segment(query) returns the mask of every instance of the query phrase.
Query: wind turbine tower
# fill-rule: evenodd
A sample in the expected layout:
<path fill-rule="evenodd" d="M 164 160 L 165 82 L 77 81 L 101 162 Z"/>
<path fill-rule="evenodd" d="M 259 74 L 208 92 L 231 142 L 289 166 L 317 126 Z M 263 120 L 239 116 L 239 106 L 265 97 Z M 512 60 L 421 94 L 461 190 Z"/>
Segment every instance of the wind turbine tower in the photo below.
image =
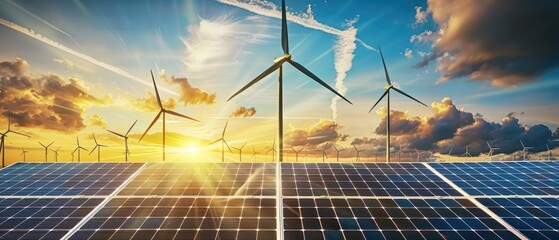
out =
<path fill-rule="evenodd" d="M 386 95 L 387 99 L 387 107 L 386 136 L 386 161 L 390 163 L 390 90 L 395 91 L 409 98 L 426 107 L 428 106 L 399 89 L 394 86 L 391 81 L 385 62 L 380 46 L 379 49 L 384 69 L 386 81 L 387 81 L 388 85 L 384 87 L 385 91 L 383 94 L 373 106 L 368 113 L 370 113 Z"/>
<path fill-rule="evenodd" d="M 248 143 L 243 144 L 240 148 L 232 147 L 235 149 L 239 151 L 239 162 L 242 162 L 242 150 L 246 145 Z"/>
<path fill-rule="evenodd" d="M 12 133 L 17 134 L 23 136 L 30 137 L 29 135 L 25 134 L 12 130 L 11 129 L 11 120 L 12 119 L 8 118 L 8 128 L 6 132 L 2 133 L 0 133 L 1 137 L 0 138 L 0 150 L 2 153 L 2 168 L 6 167 L 5 166 L 5 137 L 7 137 L 8 133 Z"/>
<path fill-rule="evenodd" d="M 466 157 L 466 160 L 469 160 L 470 157 L 474 157 L 469 153 L 469 145 L 467 145 L 466 148 L 466 150 L 464 154 L 460 156 L 465 157 Z"/>
<path fill-rule="evenodd" d="M 128 158 L 130 154 L 128 146 L 128 135 L 133 127 L 134 127 L 138 120 L 136 120 L 125 134 L 120 134 L 110 130 L 107 130 L 107 131 L 124 139 L 125 141 L 125 153 L 124 151 L 125 158 L 125 162 L 128 162 Z"/>
<path fill-rule="evenodd" d="M 356 152 L 356 162 L 359 162 L 360 158 L 360 153 L 365 151 L 367 150 L 358 150 L 356 146 L 354 144 L 353 146 Z"/>
<path fill-rule="evenodd" d="M 210 144 L 210 145 L 221 141 L 222 151 L 221 150 L 222 156 L 222 162 L 224 162 L 224 148 L 226 145 L 230 152 L 232 152 L 232 151 L 224 137 L 225 137 L 226 130 L 228 125 L 228 119 L 227 121 L 222 132 L 221 138 L 217 139 L 217 140 L 211 143 Z"/>
<path fill-rule="evenodd" d="M 533 149 L 533 147 L 526 147 L 521 139 L 520 141 L 523 148 L 522 150 L 523 160 L 526 160 L 526 157 L 528 153 L 528 150 Z"/>
<path fill-rule="evenodd" d="M 95 149 L 99 150 L 97 152 L 98 158 L 98 162 L 100 162 L 100 155 L 101 147 L 108 147 L 108 146 L 100 144 L 97 142 L 94 134 L 92 134 L 93 138 L 94 138 L 95 146 L 90 152 L 89 155 L 91 155 L 91 153 L 95 151 Z"/>
<path fill-rule="evenodd" d="M 22 154 L 21 152 L 20 157 L 23 156 L 23 161 L 26 162 L 26 153 L 29 151 L 24 150 L 22 146 L 21 150 L 22 148 Z"/>
<path fill-rule="evenodd" d="M 229 101 L 236 96 L 252 86 L 273 72 L 278 70 L 278 136 L 278 161 L 283 162 L 283 64 L 287 62 L 301 72 L 349 103 L 353 104 L 342 95 L 336 91 L 314 74 L 303 66 L 293 60 L 289 52 L 288 32 L 285 0 L 282 0 L 282 36 L 281 43 L 284 55 L 279 57 L 274 60 L 274 64 L 263 72 L 250 82 L 230 97 L 227 101 Z"/>
<path fill-rule="evenodd" d="M 345 150 L 346 149 L 342 149 L 338 150 L 335 145 L 336 144 L 332 144 L 332 145 L 336 152 L 336 159 L 338 163 L 339 161 L 339 153 Z"/>
<path fill-rule="evenodd" d="M 81 150 L 89 151 L 81 146 L 80 147 L 79 138 L 77 135 L 77 146 L 72 153 L 72 157 L 75 151 L 76 152 L 77 150 L 78 156 L 78 162 L 80 162 L 81 152 Z"/>
<path fill-rule="evenodd" d="M 54 142 L 49 143 L 51 144 L 45 145 L 40 142 L 39 143 L 44 149 L 45 147 L 45 162 L 49 161 L 48 160 L 48 149 Z"/>
<path fill-rule="evenodd" d="M 493 158 L 494 151 L 499 149 L 501 148 L 494 148 L 490 145 L 488 141 L 486 141 L 487 144 L 489 148 L 489 153 L 488 153 L 490 160 L 491 162 L 492 160 L 492 156 Z"/>
<path fill-rule="evenodd" d="M 58 151 L 59 151 L 61 147 L 58 147 L 56 150 L 52 149 L 50 150 L 54 152 L 55 156 L 55 162 L 57 162 L 58 156 Z"/>

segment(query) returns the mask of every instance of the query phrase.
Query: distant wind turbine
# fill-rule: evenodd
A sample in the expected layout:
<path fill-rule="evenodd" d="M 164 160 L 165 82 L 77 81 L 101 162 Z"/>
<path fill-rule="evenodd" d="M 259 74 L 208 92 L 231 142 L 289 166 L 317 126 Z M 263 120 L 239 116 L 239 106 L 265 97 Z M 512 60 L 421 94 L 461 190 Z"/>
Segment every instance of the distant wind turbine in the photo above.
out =
<path fill-rule="evenodd" d="M 492 156 L 493 158 L 494 151 L 499 149 L 501 148 L 494 148 L 490 145 L 488 141 L 486 141 L 487 144 L 489 148 L 488 156 L 489 154 L 490 161 L 492 161 Z"/>
<path fill-rule="evenodd" d="M 250 159 L 254 159 L 256 155 L 255 145 L 254 147 L 253 145 L 253 153 L 250 158 Z"/>
<path fill-rule="evenodd" d="M 78 156 L 78 162 L 80 162 L 80 158 L 81 154 L 80 155 L 81 150 L 89 151 L 81 146 L 80 147 L 79 138 L 77 135 L 77 146 L 72 153 L 72 157 L 75 151 L 76 152 L 77 150 Z"/>
<path fill-rule="evenodd" d="M 22 149 L 21 147 L 22 151 L 20 155 L 20 157 L 23 156 L 23 161 L 26 162 L 26 153 L 29 151 L 24 150 L 23 146 Z"/>
<path fill-rule="evenodd" d="M 275 146 L 276 139 L 274 139 L 273 144 L 272 144 L 270 149 L 267 151 L 266 152 L 266 162 L 267 160 L 268 153 L 272 151 L 273 153 L 277 153 L 277 149 L 276 151 Z M 272 162 L 276 161 L 274 159 L 275 156 L 272 153 Z"/>
<path fill-rule="evenodd" d="M 276 70 L 278 70 L 278 99 L 279 97 L 278 106 L 278 161 L 283 162 L 283 64 L 286 62 L 290 63 L 295 68 L 335 94 L 346 101 L 351 104 L 352 103 L 342 95 L 336 91 L 314 74 L 298 63 L 292 60 L 292 57 L 289 52 L 288 33 L 285 0 L 282 0 L 282 46 L 284 55 L 274 60 L 274 64 L 263 72 L 250 82 L 230 97 L 227 101 L 229 101 L 233 98 L 264 78 Z"/>
<path fill-rule="evenodd" d="M 8 128 L 6 132 L 2 133 L 0 133 L 1 137 L 0 138 L 0 150 L 2 153 L 2 168 L 6 167 L 5 166 L 5 136 L 6 138 L 8 133 L 12 133 L 28 137 L 30 137 L 30 136 L 26 134 L 20 133 L 16 131 L 11 130 L 11 120 L 12 119 L 8 118 Z"/>
<path fill-rule="evenodd" d="M 467 144 L 465 153 L 460 156 L 462 157 L 466 157 L 466 160 L 470 159 L 469 158 L 469 157 L 473 157 L 469 152 L 469 144 L 468 146 Z"/>
<path fill-rule="evenodd" d="M 387 99 L 387 107 L 386 136 L 386 161 L 390 163 L 390 106 L 390 90 L 393 90 L 413 100 L 426 107 L 428 106 L 399 89 L 394 86 L 391 81 L 384 59 L 380 46 L 379 45 L 379 50 L 381 57 L 384 69 L 386 81 L 387 81 L 388 85 L 384 87 L 385 91 L 383 94 L 368 112 L 370 113 L 386 95 Z"/>
<path fill-rule="evenodd" d="M 550 149 L 548 144 L 546 144 L 547 152 L 547 161 L 550 161 L 551 157 L 555 157 L 554 156 L 551 150 Z"/>
<path fill-rule="evenodd" d="M 526 157 L 528 153 L 528 150 L 533 149 L 533 147 L 526 147 L 521 139 L 520 141 L 523 148 L 522 150 L 523 160 L 526 160 Z"/>
<path fill-rule="evenodd" d="M 45 145 L 43 143 L 39 142 L 40 145 L 44 148 L 45 148 L 45 162 L 49 161 L 48 160 L 48 149 L 54 142 L 49 143 L 51 144 Z"/>
<path fill-rule="evenodd" d="M 232 147 L 235 149 L 239 151 L 239 161 L 242 162 L 242 150 L 246 145 L 248 143 L 243 144 L 240 148 Z"/>
<path fill-rule="evenodd" d="M 50 150 L 54 152 L 55 156 L 55 162 L 57 162 L 58 156 L 58 151 L 59 151 L 61 147 L 58 147 L 56 150 L 52 149 Z"/>
<path fill-rule="evenodd" d="M 224 148 L 226 145 L 230 152 L 232 152 L 230 147 L 225 139 L 225 134 L 228 124 L 228 120 L 227 120 L 223 130 L 222 133 L 221 137 L 213 142 L 212 141 L 209 145 L 216 143 L 221 141 L 222 151 L 222 162 L 224 162 Z"/>
<path fill-rule="evenodd" d="M 367 150 L 358 150 L 356 146 L 354 144 L 353 146 L 356 152 L 356 162 L 359 162 L 360 158 L 360 153 L 365 151 Z"/>
<path fill-rule="evenodd" d="M 138 120 L 136 120 L 125 134 L 120 134 L 110 130 L 107 130 L 107 131 L 124 139 L 125 141 L 125 153 L 124 151 L 125 158 L 125 162 L 128 162 L 128 158 L 130 154 L 128 146 L 128 135 L 133 127 L 134 127 Z"/>
<path fill-rule="evenodd" d="M 328 159 L 328 157 L 326 153 L 326 148 L 328 147 L 328 143 L 327 143 L 323 146 L 325 147 L 321 150 L 314 150 L 318 152 L 322 152 L 323 163 L 324 161 L 325 163 L 325 159 Z"/>
<path fill-rule="evenodd" d="M 296 155 L 296 162 L 298 162 L 298 156 L 300 152 L 304 150 L 304 148 L 302 148 L 299 150 L 298 151 L 296 150 L 292 147 L 291 148 Z"/>
<path fill-rule="evenodd" d="M 162 155 L 163 156 L 162 160 L 165 161 L 165 135 L 166 131 L 165 124 L 166 122 L 165 117 L 166 113 L 168 113 L 175 116 L 199 122 L 199 120 L 192 118 L 174 111 L 165 109 L 162 104 L 159 93 L 158 92 L 157 87 L 153 74 L 153 73 L 150 69 L 152 79 L 154 86 L 155 91 L 158 105 L 160 107 L 160 111 L 159 112 L 148 127 L 142 136 L 139 140 L 138 143 L 141 141 L 148 132 L 152 126 L 156 123 L 160 116 L 162 115 L 163 119 L 162 121 L 163 125 L 162 150 L 163 148 Z"/>
<path fill-rule="evenodd" d="M 336 159 L 338 163 L 339 161 L 339 153 L 343 151 L 345 151 L 345 149 L 339 149 L 341 150 L 337 149 L 338 148 L 334 145 L 336 144 L 332 144 L 333 147 L 336 152 Z"/>
<path fill-rule="evenodd" d="M 101 147 L 108 147 L 108 146 L 100 144 L 97 142 L 94 134 L 92 134 L 93 138 L 94 138 L 95 146 L 90 152 L 89 155 L 91 155 L 91 154 L 95 149 L 99 150 L 97 152 L 98 158 L 98 162 L 100 162 L 100 155 Z"/>

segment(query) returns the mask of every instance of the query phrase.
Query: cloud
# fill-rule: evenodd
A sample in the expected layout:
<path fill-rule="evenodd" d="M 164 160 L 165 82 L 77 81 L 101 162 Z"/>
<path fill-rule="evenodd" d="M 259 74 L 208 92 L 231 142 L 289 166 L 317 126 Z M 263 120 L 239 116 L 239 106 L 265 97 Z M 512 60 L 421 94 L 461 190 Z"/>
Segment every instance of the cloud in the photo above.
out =
<path fill-rule="evenodd" d="M 89 120 L 89 124 L 92 126 L 98 126 L 104 129 L 106 129 L 108 124 L 107 121 L 100 116 L 96 114 L 94 114 L 90 116 Z"/>
<path fill-rule="evenodd" d="M 40 34 L 30 29 L 24 27 L 12 22 L 0 18 L 0 24 L 5 26 L 13 30 L 17 31 L 34 39 L 44 43 L 81 59 L 89 62 L 97 66 L 105 69 L 121 76 L 140 83 L 151 87 L 152 83 L 144 80 L 133 75 L 119 68 L 98 60 L 92 57 L 74 50 L 63 45 Z M 178 94 L 165 88 L 160 89 L 174 95 L 178 95 Z"/>
<path fill-rule="evenodd" d="M 237 109 L 229 116 L 236 117 L 241 117 L 245 118 L 254 116 L 256 114 L 256 110 L 255 107 L 248 108 L 242 107 L 241 107 Z"/>
<path fill-rule="evenodd" d="M 146 90 L 147 97 L 143 98 L 134 98 L 130 99 L 131 105 L 138 109 L 138 110 L 147 111 L 157 112 L 160 111 L 160 108 L 157 101 L 155 94 L 148 90 Z M 177 101 L 173 98 L 171 97 L 166 100 L 162 100 L 162 104 L 166 110 L 167 109 L 172 110 L 176 108 L 177 105 Z"/>
<path fill-rule="evenodd" d="M 188 79 L 184 77 L 180 78 L 173 76 L 169 79 L 167 79 L 166 75 L 164 70 L 158 75 L 168 83 L 178 85 L 180 88 L 180 94 L 179 101 L 186 105 L 212 104 L 216 103 L 216 94 L 211 94 L 199 88 L 194 87 L 190 84 Z"/>
<path fill-rule="evenodd" d="M 293 126 L 290 126 L 287 132 L 286 137 L 286 145 L 291 146 L 304 146 L 312 148 L 324 143 L 329 142 L 345 141 L 349 136 L 341 133 L 342 126 L 329 119 L 321 119 L 316 123 L 307 128 L 297 128 Z"/>
<path fill-rule="evenodd" d="M 436 23 L 438 28 L 437 34 L 427 33 L 412 37 L 412 41 L 428 41 L 432 43 L 432 49 L 436 58 L 428 60 L 437 60 L 437 70 L 443 73 L 438 82 L 443 82 L 463 77 L 476 81 L 491 81 L 492 85 L 499 87 L 509 87 L 537 80 L 546 72 L 559 66 L 559 37 L 557 15 L 559 8 L 559 2 L 552 0 L 542 0 L 536 4 L 523 0 L 496 0 L 490 1 L 462 0 L 428 0 L 428 6 L 427 11 Z M 429 40 L 425 37 L 435 37 Z"/>
<path fill-rule="evenodd" d="M 404 53 L 404 56 L 409 59 L 411 59 L 413 56 L 413 51 L 411 49 L 407 48 L 406 49 Z"/>
<path fill-rule="evenodd" d="M 429 16 L 429 13 L 425 11 L 422 10 L 422 7 L 418 6 L 416 6 L 415 9 L 416 12 L 415 17 L 415 25 L 423 23 L 427 21 L 427 17 Z"/>
<path fill-rule="evenodd" d="M 0 114 L 11 118 L 13 123 L 20 126 L 48 129 L 63 132 L 74 132 L 85 128 L 84 119 L 85 107 L 93 105 L 105 105 L 111 103 L 112 99 L 110 95 L 99 97 L 94 96 L 89 93 L 87 88 L 77 79 L 70 78 L 67 82 L 57 75 L 46 75 L 36 78 L 26 74 L 28 64 L 25 60 L 17 59 L 13 62 L 0 62 Z"/>
<path fill-rule="evenodd" d="M 183 61 L 186 66 L 186 70 L 189 75 L 195 77 L 206 77 L 215 71 L 224 67 L 236 64 L 235 59 L 243 49 L 243 45 L 250 44 L 262 43 L 273 37 L 265 33 L 270 27 L 264 18 L 257 16 L 248 17 L 242 20 L 234 20 L 227 16 L 223 16 L 215 19 L 200 19 L 199 23 L 188 27 L 189 37 L 183 40 L 186 50 L 186 54 Z"/>
<path fill-rule="evenodd" d="M 485 120 L 481 114 L 473 114 L 457 108 L 451 98 L 444 98 L 443 101 L 431 103 L 432 114 L 424 117 L 410 116 L 406 113 L 398 111 L 391 111 L 391 131 L 394 145 L 401 145 L 406 148 L 411 149 L 427 150 L 442 153 L 447 153 L 452 149 L 454 154 L 463 154 L 467 145 L 471 154 L 475 156 L 489 151 L 488 142 L 495 148 L 500 148 L 495 153 L 511 154 L 522 150 L 520 139 L 527 146 L 533 147 L 532 152 L 546 151 L 546 143 L 553 147 L 558 147 L 559 143 L 548 143 L 553 137 L 551 130 L 546 126 L 542 125 L 526 126 L 522 125 L 514 112 L 508 114 L 498 123 Z M 381 109 L 377 113 L 384 117 L 375 131 L 379 135 L 385 135 L 386 121 L 386 109 Z M 358 141 L 354 143 L 364 144 Z"/>

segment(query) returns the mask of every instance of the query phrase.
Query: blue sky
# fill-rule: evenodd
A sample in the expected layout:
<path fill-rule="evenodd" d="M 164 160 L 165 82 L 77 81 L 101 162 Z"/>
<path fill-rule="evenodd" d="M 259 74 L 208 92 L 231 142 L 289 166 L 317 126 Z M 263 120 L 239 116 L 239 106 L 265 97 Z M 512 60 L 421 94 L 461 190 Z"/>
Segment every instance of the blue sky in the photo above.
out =
<path fill-rule="evenodd" d="M 273 63 L 273 59 L 282 55 L 280 44 L 280 21 L 214 0 L 158 1 L 116 1 L 106 2 L 73 0 L 69 1 L 4 1 L 0 3 L 0 18 L 35 32 L 67 48 L 124 71 L 145 82 L 135 81 L 68 52 L 48 45 L 4 25 L 0 27 L 0 62 L 12 62 L 19 57 L 28 63 L 27 73 L 34 77 L 52 74 L 67 80 L 71 78 L 78 79 L 82 87 L 95 97 L 110 96 L 112 103 L 83 105 L 81 115 L 85 123 L 94 114 L 106 121 L 111 128 L 124 129 L 135 119 L 139 119 L 138 129 L 132 132 L 142 133 L 155 114 L 130 107 L 134 99 L 144 98 L 153 91 L 148 69 L 168 77 L 187 78 L 191 86 L 217 96 L 214 103 L 185 105 L 179 100 L 182 93 L 177 86 L 167 81 L 159 81 L 163 99 L 176 98 L 176 111 L 201 119 L 202 125 L 169 118 L 176 132 L 205 139 L 212 139 L 218 136 L 226 118 L 238 107 L 256 107 L 256 116 L 236 120 L 232 125 L 232 138 L 247 138 L 240 130 L 256 125 L 263 129 L 245 141 L 271 142 L 275 132 L 276 94 L 275 74 L 227 104 L 225 99 Z M 427 31 L 438 32 L 441 23 L 430 17 L 418 23 L 416 7 L 421 7 L 423 12 L 430 6 L 424 1 L 346 1 L 338 0 L 316 1 L 290 1 L 286 2 L 290 12 L 308 19 L 307 10 L 311 11 L 315 22 L 343 31 L 353 27 L 357 31 L 356 38 L 375 48 L 381 46 L 393 81 L 399 84 L 401 89 L 429 105 L 450 96 L 456 108 L 473 114 L 480 113 L 488 122 L 499 122 L 511 112 L 524 113 L 516 115 L 524 126 L 543 124 L 553 130 L 559 126 L 557 105 L 559 88 L 559 70 L 555 67 L 546 68 L 542 75 L 519 85 L 493 86 L 491 79 L 471 81 L 467 75 L 441 83 L 436 83 L 445 72 L 439 69 L 436 60 L 424 68 L 413 67 L 423 59 L 420 55 L 433 53 L 434 42 L 411 42 L 409 38 Z M 367 111 L 382 93 L 385 80 L 378 51 L 368 49 L 358 41 L 349 41 L 357 46 L 350 54 L 353 58 L 344 80 L 347 91 L 346 95 L 355 105 L 350 105 L 341 101 L 337 102 L 338 116 L 334 120 L 331 104 L 332 94 L 290 67 L 285 70 L 285 93 L 286 129 L 308 129 L 322 119 L 333 120 L 344 128 L 336 130 L 339 135 L 349 135 L 349 140 L 343 141 L 339 137 L 334 140 L 347 147 L 354 138 L 381 137 L 373 131 L 381 124 L 382 116 Z M 335 49 L 340 46 L 339 36 L 289 22 L 290 43 L 294 59 L 306 66 L 333 87 L 337 74 Z M 392 108 L 421 118 L 432 114 L 432 109 L 423 107 L 400 96 L 394 94 Z M 73 135 L 77 132 L 100 133 L 103 127 L 87 124 L 82 128 L 66 132 L 54 131 L 50 134 Z M 279 1 L 255 1 L 277 5 Z M 437 14 L 437 9 L 432 5 L 432 12 Z"/>

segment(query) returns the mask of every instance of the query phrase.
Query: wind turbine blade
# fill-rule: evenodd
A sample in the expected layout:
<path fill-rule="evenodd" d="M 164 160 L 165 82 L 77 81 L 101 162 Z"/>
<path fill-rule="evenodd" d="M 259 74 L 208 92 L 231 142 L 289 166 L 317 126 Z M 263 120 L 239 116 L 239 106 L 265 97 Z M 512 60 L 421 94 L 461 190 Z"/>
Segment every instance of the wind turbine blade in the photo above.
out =
<path fill-rule="evenodd" d="M 223 139 L 228 125 L 228 121 L 230 120 L 227 120 L 224 128 L 222 134 L 222 139 Z"/>
<path fill-rule="evenodd" d="M 155 123 L 159 118 L 161 115 L 163 111 L 161 110 L 153 120 L 144 133 L 141 137 L 138 142 L 140 142 L 150 129 Z"/>
<path fill-rule="evenodd" d="M 73 150 L 71 154 L 73 155 L 79 148 L 80 147 L 76 147 L 74 150 L 74 152 Z"/>
<path fill-rule="evenodd" d="M 97 142 L 94 134 L 92 134 L 92 135 L 94 139 L 95 144 L 98 145 L 98 143 Z"/>
<path fill-rule="evenodd" d="M 56 151 L 59 151 L 61 147 L 58 147 Z"/>
<path fill-rule="evenodd" d="M 109 132 L 116 135 L 124 138 L 125 136 L 110 130 L 106 130 Z"/>
<path fill-rule="evenodd" d="M 219 139 L 208 144 L 209 145 L 215 144 L 216 143 L 224 139 L 222 138 Z"/>
<path fill-rule="evenodd" d="M 353 103 L 351 102 L 342 95 L 332 88 L 327 84 L 311 72 L 304 67 L 298 63 L 294 61 L 290 60 L 288 60 L 290 64 L 294 66 L 297 69 L 320 84 L 346 101 L 351 104 Z"/>
<path fill-rule="evenodd" d="M 94 151 L 98 146 L 97 144 L 89 153 L 90 156 L 93 151 L 94 153 Z"/>
<path fill-rule="evenodd" d="M 130 132 L 133 127 L 134 127 L 138 120 L 136 120 L 126 133 L 125 136 L 127 136 Z"/>
<path fill-rule="evenodd" d="M 369 114 L 378 104 L 388 93 L 389 89 L 387 89 L 383 94 L 377 101 L 369 111 Z"/>
<path fill-rule="evenodd" d="M 77 142 L 78 148 L 80 146 L 79 141 L 79 136 L 77 136 Z"/>
<path fill-rule="evenodd" d="M 289 54 L 288 33 L 287 22 L 286 15 L 286 11 L 285 0 L 282 0 L 282 46 L 284 53 L 285 54 Z"/>
<path fill-rule="evenodd" d="M 353 146 L 356 151 L 359 151 L 354 144 Z"/>
<path fill-rule="evenodd" d="M 280 64 L 281 65 L 286 61 L 285 58 L 282 58 L 282 59 L 275 63 L 246 85 L 230 97 L 227 101 L 227 102 L 241 93 L 262 79 L 267 76 L 274 71 L 279 68 Z"/>
<path fill-rule="evenodd" d="M 31 136 L 26 134 L 11 130 L 8 131 L 19 135 L 20 135 L 28 137 L 32 137 Z"/>
<path fill-rule="evenodd" d="M 152 70 L 150 70 L 151 75 L 155 90 L 157 101 L 160 108 L 163 109 L 163 108 L 160 98 L 156 84 Z"/>
<path fill-rule="evenodd" d="M 98 145 L 98 146 L 103 147 L 110 147 L 106 145 L 100 145 L 102 144 Z"/>
<path fill-rule="evenodd" d="M 179 117 L 191 120 L 198 122 L 200 122 L 199 120 L 195 119 L 179 113 L 169 110 L 165 110 L 165 112 Z"/>
<path fill-rule="evenodd" d="M 247 143 L 246 143 L 242 145 L 241 149 L 243 149 L 245 147 Z"/>
<path fill-rule="evenodd" d="M 411 99 L 417 102 L 426 107 L 428 107 L 427 105 L 416 99 L 402 91 L 396 88 L 390 88 L 396 91 L 405 96 L 406 96 Z"/>
<path fill-rule="evenodd" d="M 386 66 L 385 61 L 380 47 L 379 45 L 379 50 L 381 57 L 385 73 L 385 75 L 388 85 L 392 85 L 388 72 Z"/>
<path fill-rule="evenodd" d="M 46 148 L 46 146 L 40 142 L 38 142 L 39 144 L 45 148 Z"/>
<path fill-rule="evenodd" d="M 87 151 L 89 150 L 85 148 L 80 146 L 79 148 L 84 150 Z"/>
<path fill-rule="evenodd" d="M 232 151 L 230 147 L 225 139 L 223 139 L 223 141 L 229 150 L 231 153 Z"/>

